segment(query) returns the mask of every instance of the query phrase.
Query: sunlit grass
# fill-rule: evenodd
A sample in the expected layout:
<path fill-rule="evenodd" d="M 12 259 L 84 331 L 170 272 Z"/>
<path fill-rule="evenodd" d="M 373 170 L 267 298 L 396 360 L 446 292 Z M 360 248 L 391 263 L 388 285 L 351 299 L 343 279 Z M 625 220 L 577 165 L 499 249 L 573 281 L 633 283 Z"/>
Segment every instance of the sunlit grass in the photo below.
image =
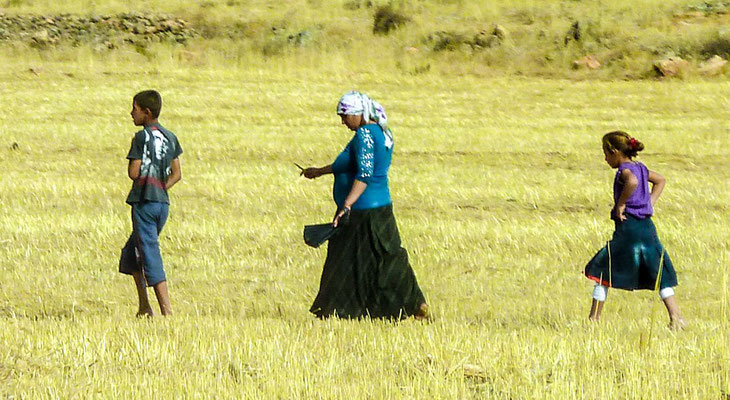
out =
<path fill-rule="evenodd" d="M 320 60 L 295 55 L 270 65 L 253 56 L 251 66 L 187 65 L 162 49 L 152 61 L 132 52 L 101 59 L 78 49 L 75 61 L 34 54 L 3 59 L 0 90 L 0 205 L 0 394 L 24 398 L 102 398 L 179 397 L 226 398 L 718 398 L 730 392 L 728 313 L 728 158 L 729 82 L 611 82 L 402 75 L 379 63 L 362 65 L 336 55 Z M 331 162 L 350 137 L 333 112 L 338 97 L 350 88 L 364 90 L 386 106 L 397 141 L 390 181 L 399 227 L 418 278 L 435 314 L 433 322 L 317 321 L 307 311 L 317 289 L 325 251 L 307 248 L 300 237 L 303 224 L 327 221 L 333 213 L 329 179 L 302 180 L 292 162 L 318 166 Z M 669 179 L 654 221 L 678 271 L 677 297 L 691 328 L 678 334 L 665 329 L 666 316 L 656 293 L 611 291 L 600 326 L 586 323 L 592 284 L 580 274 L 585 263 L 610 236 L 611 170 L 603 160 L 599 136 L 616 127 L 632 132 L 648 146 L 640 159 Z M 133 280 L 116 272 L 119 252 L 132 226 L 124 199 L 129 187 L 125 156 L 134 130 L 129 115 L 132 94 L 145 88 L 158 88 L 165 99 L 161 121 L 178 135 L 183 147 L 183 181 L 173 189 L 171 217 L 161 238 L 175 318 L 146 321 L 136 319 Z"/>

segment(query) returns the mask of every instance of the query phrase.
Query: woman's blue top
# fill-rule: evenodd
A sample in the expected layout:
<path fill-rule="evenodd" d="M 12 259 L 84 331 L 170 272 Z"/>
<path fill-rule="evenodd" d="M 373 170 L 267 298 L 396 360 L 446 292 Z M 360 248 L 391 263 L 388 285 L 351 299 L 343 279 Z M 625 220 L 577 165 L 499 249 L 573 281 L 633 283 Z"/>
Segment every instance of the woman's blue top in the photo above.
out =
<path fill-rule="evenodd" d="M 338 208 L 342 208 L 346 198 L 350 191 L 355 179 L 366 183 L 367 187 L 357 201 L 352 206 L 353 210 L 371 209 L 392 204 L 389 190 L 387 173 L 391 163 L 393 147 L 385 148 L 385 136 L 380 126 L 376 124 L 368 124 L 359 128 L 351 140 L 331 165 L 334 176 L 333 196 Z"/>

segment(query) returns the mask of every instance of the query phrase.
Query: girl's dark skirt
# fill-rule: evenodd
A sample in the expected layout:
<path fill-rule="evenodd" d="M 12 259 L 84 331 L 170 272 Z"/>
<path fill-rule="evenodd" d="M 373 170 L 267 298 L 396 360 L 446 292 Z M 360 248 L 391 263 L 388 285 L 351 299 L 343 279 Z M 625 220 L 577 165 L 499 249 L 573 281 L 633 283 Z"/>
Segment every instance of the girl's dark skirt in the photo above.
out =
<path fill-rule="evenodd" d="M 587 264 L 585 270 L 586 277 L 605 286 L 629 290 L 645 289 L 652 290 L 677 286 L 676 273 L 669 255 L 659 240 L 657 234 L 656 229 L 650 218 L 640 219 L 627 215 L 627 219 L 622 222 L 616 222 L 616 228 L 612 238 Z"/>
<path fill-rule="evenodd" d="M 350 214 L 349 223 L 341 228 L 336 235 L 329 240 L 327 255 L 322 274 L 319 291 L 309 311 L 321 318 L 332 316 L 343 318 L 404 318 L 410 315 L 414 315 L 425 299 L 408 260 L 407 251 L 401 247 L 401 241 L 391 205 L 365 210 L 353 210 Z"/>

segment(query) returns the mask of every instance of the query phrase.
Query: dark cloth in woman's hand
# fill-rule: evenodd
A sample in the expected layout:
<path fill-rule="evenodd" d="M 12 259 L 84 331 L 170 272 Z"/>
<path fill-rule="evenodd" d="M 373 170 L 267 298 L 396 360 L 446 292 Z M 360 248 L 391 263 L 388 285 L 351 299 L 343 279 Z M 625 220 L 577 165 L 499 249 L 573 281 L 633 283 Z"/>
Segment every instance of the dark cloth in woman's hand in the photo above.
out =
<path fill-rule="evenodd" d="M 331 222 L 327 223 L 313 225 L 309 225 L 305 226 L 303 234 L 305 243 L 310 246 L 316 248 L 322 244 L 336 234 L 339 227 L 334 227 Z"/>

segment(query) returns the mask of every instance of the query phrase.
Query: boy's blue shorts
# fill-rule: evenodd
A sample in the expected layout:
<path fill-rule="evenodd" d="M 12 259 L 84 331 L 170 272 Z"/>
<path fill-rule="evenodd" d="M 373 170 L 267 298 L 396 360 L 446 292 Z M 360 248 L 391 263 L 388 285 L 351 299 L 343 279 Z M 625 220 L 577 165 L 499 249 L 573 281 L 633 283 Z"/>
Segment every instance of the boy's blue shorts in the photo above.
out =
<path fill-rule="evenodd" d="M 120 257 L 119 272 L 130 275 L 136 272 L 143 271 L 147 286 L 155 285 L 166 280 L 159 244 L 158 236 L 163 228 L 169 214 L 169 204 L 160 202 L 144 202 L 132 204 L 132 211 L 133 231 L 123 249 Z"/>

